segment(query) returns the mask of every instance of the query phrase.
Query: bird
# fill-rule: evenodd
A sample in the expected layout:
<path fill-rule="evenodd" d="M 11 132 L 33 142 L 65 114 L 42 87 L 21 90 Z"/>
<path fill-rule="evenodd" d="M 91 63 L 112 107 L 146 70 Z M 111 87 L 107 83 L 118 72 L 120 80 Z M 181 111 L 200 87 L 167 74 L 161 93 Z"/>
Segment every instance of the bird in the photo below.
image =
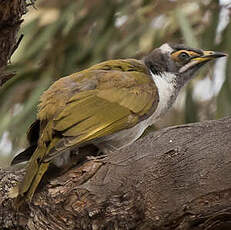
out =
<path fill-rule="evenodd" d="M 56 81 L 42 94 L 38 108 L 37 120 L 30 127 L 27 135 L 29 143 L 29 147 L 24 151 L 13 159 L 12 165 L 17 164 L 25 160 L 29 160 L 26 167 L 26 174 L 18 186 L 18 197 L 30 202 L 39 184 L 47 170 L 52 165 L 62 167 L 70 161 L 70 152 L 75 149 L 77 155 L 79 147 L 89 144 L 93 144 L 99 148 L 102 153 L 107 154 L 115 154 L 120 149 L 131 144 L 140 137 L 146 128 L 154 123 L 165 115 L 174 102 L 181 89 L 186 83 L 192 79 L 195 74 L 205 63 L 218 58 L 226 56 L 223 52 L 207 51 L 200 49 L 188 47 L 182 44 L 175 44 L 166 43 L 155 49 L 140 60 L 134 59 L 125 59 L 109 60 L 92 66 L 79 72 L 63 77 Z"/>

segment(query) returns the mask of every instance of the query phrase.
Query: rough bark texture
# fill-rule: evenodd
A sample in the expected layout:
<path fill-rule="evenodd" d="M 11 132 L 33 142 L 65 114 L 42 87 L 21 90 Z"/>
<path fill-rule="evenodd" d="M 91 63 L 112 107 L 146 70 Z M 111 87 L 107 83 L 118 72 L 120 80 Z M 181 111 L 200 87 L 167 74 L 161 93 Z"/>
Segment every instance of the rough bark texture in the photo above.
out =
<path fill-rule="evenodd" d="M 17 35 L 22 19 L 21 20 L 22 15 L 26 13 L 26 0 L 0 0 L 0 54 L 0 86 L 1 86 L 14 75 L 13 73 L 9 73 L 3 72 L 11 56 L 17 48 L 18 44 L 22 37 L 17 40 Z"/>
<path fill-rule="evenodd" d="M 185 230 L 204 229 L 208 230 L 221 229 L 231 229 L 231 127 L 231 117 L 216 121 L 210 121 L 167 128 L 150 134 L 142 138 L 130 146 L 109 156 L 102 161 L 87 160 L 59 176 L 50 176 L 44 179 L 32 202 L 23 206 L 20 210 L 16 211 L 12 208 L 13 200 L 9 198 L 8 192 L 23 176 L 24 170 L 5 169 L 0 171 L 0 223 L 1 229 L 90 229 L 94 230 L 101 229 L 159 229 L 170 229 Z"/>

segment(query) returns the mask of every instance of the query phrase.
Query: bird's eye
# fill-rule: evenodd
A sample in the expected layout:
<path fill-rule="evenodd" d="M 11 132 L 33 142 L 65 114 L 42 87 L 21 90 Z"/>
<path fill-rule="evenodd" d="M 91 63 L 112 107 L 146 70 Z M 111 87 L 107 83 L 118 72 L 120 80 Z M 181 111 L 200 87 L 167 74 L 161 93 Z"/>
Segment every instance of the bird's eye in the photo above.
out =
<path fill-rule="evenodd" d="M 182 61 L 186 61 L 190 59 L 190 55 L 189 54 L 185 52 L 181 52 L 178 56 L 178 58 Z"/>

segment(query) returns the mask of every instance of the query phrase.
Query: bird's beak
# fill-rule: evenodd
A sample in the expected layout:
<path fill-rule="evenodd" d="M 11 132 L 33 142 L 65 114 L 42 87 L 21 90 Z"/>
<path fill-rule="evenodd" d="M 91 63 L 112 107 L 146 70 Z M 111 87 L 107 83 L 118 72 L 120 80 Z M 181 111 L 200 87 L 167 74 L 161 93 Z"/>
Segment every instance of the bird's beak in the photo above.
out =
<path fill-rule="evenodd" d="M 198 57 L 192 58 L 192 60 L 197 62 L 198 63 L 205 62 L 216 59 L 217 58 L 223 57 L 228 55 L 222 52 L 207 51 L 203 51 L 203 55 Z"/>
<path fill-rule="evenodd" d="M 182 73 L 188 71 L 188 70 L 197 66 L 198 67 L 200 67 L 209 61 L 222 57 L 229 56 L 225 53 L 212 51 L 203 51 L 203 54 L 199 56 L 194 56 L 196 57 L 191 58 L 191 60 L 179 70 L 179 73 Z"/>

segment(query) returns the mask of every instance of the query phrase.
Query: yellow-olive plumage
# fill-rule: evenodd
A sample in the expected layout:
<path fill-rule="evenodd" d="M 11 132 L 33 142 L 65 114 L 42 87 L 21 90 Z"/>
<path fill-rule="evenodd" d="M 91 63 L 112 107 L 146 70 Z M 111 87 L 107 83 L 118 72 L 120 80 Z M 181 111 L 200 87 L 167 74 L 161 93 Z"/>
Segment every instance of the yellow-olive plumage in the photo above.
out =
<path fill-rule="evenodd" d="M 63 78 L 57 81 L 42 95 L 39 107 L 38 118 L 41 124 L 40 129 L 40 135 L 37 148 L 34 153 L 28 165 L 26 174 L 22 182 L 19 187 L 19 194 L 22 196 L 26 195 L 29 200 L 32 198 L 34 192 L 47 169 L 52 159 L 66 150 L 111 134 L 120 130 L 129 128 L 135 125 L 153 109 L 155 109 L 158 100 L 158 96 L 155 84 L 151 78 L 148 70 L 142 62 L 132 59 L 125 60 L 116 60 L 108 61 L 95 65 L 88 69 Z"/>
<path fill-rule="evenodd" d="M 69 156 L 70 150 L 74 149 L 78 153 L 78 147 L 88 143 L 92 143 L 99 147 L 106 154 L 132 143 L 140 136 L 146 128 L 167 112 L 175 100 L 180 90 L 193 76 L 196 71 L 207 62 L 216 58 L 225 56 L 224 53 L 195 49 L 179 45 L 170 45 L 166 43 L 154 50 L 141 61 L 133 59 L 117 60 L 107 61 L 93 66 L 87 69 L 63 78 L 57 81 L 42 95 L 38 113 L 37 120 L 32 125 L 28 133 L 28 138 L 30 146 L 24 151 L 14 158 L 12 165 L 30 159 L 23 181 L 19 185 L 19 198 L 31 200 L 36 189 L 41 179 L 51 163 L 59 167 L 63 165 L 65 161 L 65 157 Z"/>

